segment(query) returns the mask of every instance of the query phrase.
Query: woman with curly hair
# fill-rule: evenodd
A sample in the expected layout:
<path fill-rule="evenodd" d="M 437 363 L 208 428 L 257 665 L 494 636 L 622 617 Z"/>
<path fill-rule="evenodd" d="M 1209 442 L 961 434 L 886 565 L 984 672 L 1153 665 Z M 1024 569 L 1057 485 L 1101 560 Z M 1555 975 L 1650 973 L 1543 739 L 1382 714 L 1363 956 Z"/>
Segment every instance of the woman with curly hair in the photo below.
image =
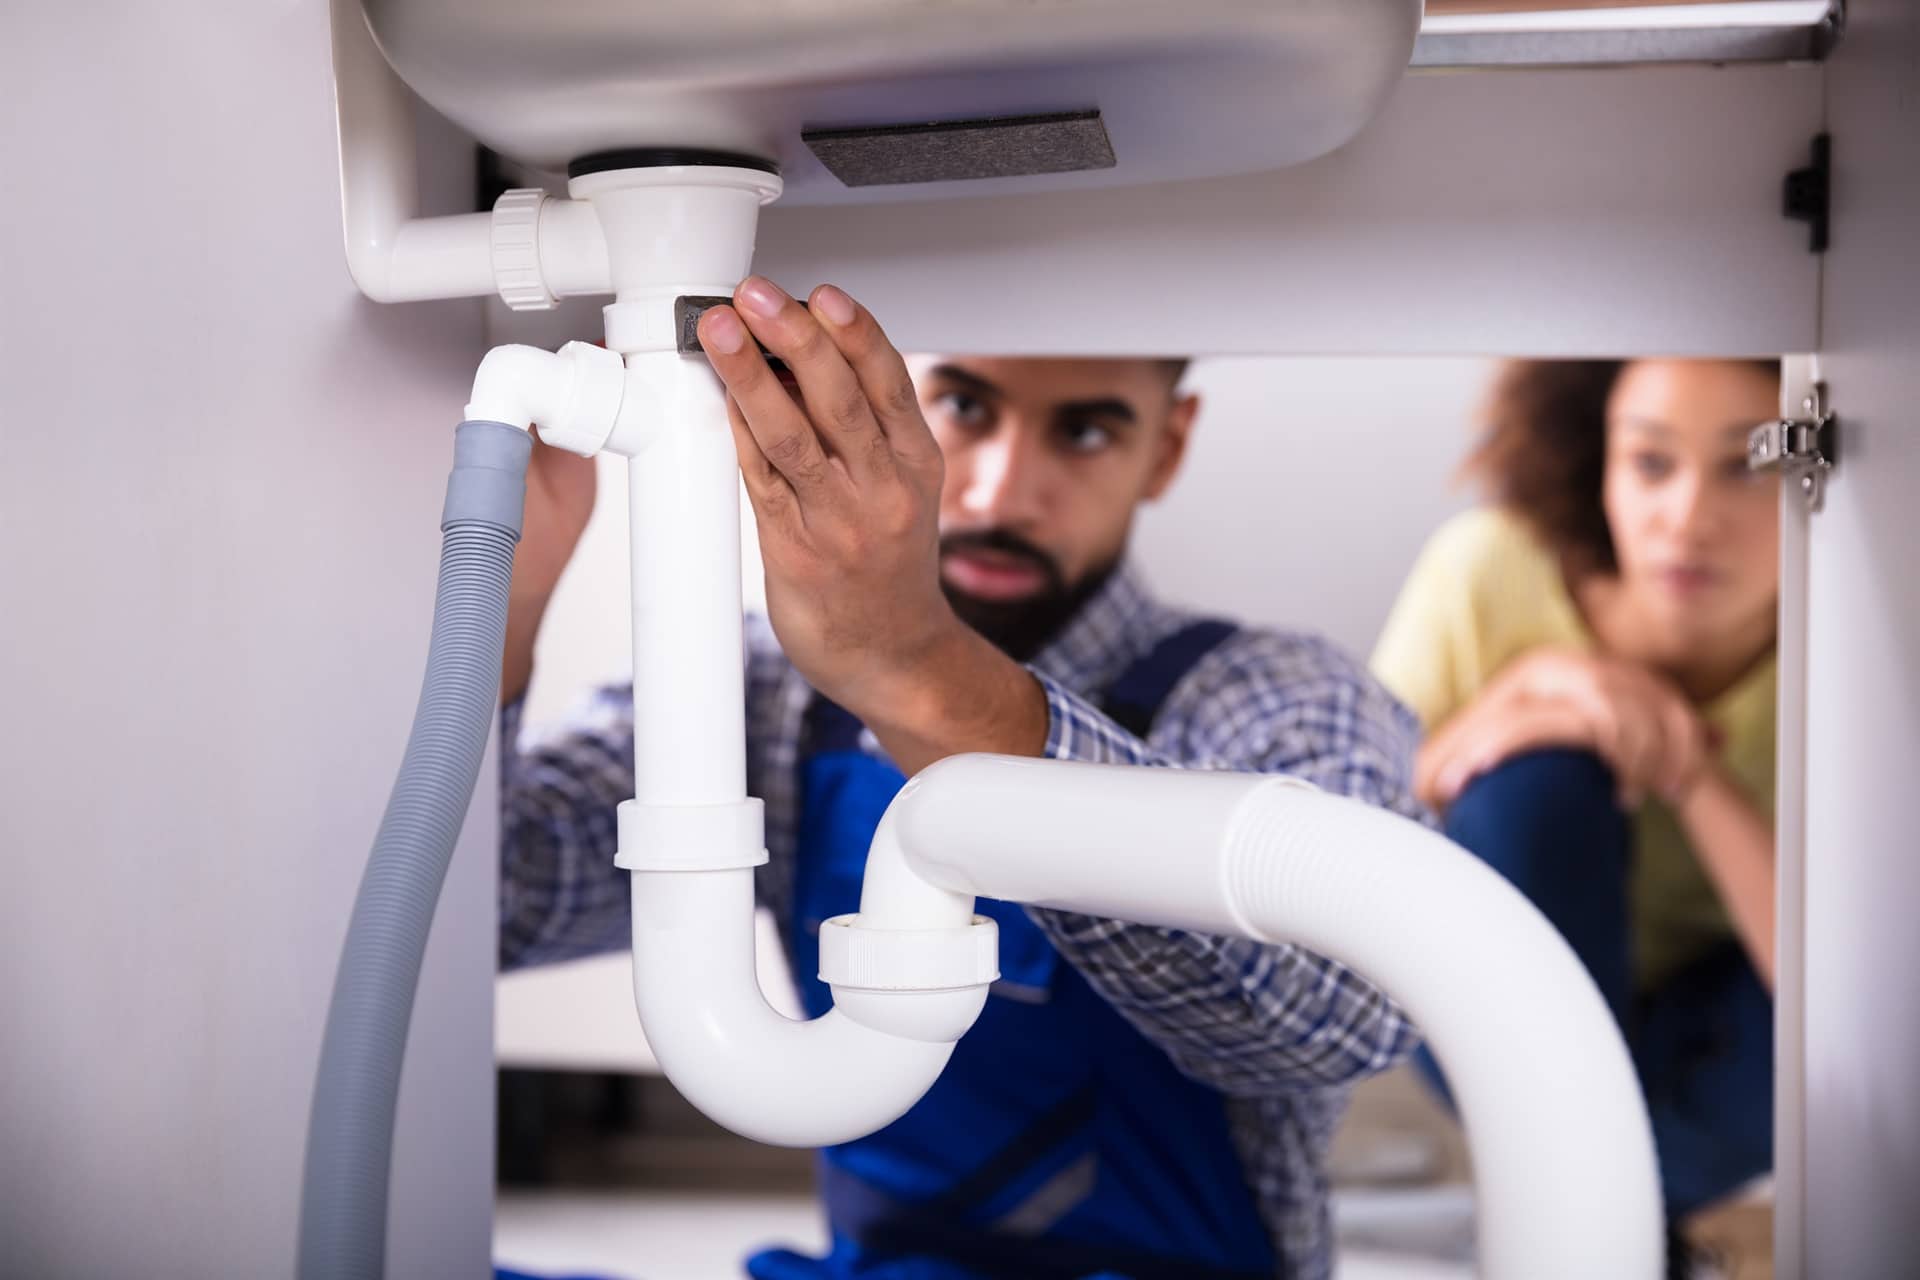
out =
<path fill-rule="evenodd" d="M 1510 879 L 1566 936 L 1610 1004 L 1632 1048 L 1651 1113 L 1668 1211 L 1676 1220 L 1770 1168 L 1774 922 L 1773 825 L 1778 479 L 1746 469 L 1746 432 L 1778 414 L 1778 362 L 1646 360 L 1623 362 L 1513 362 L 1503 370 L 1490 401 L 1486 433 L 1465 468 L 1491 501 L 1445 524 L 1424 549 L 1391 614 L 1372 661 L 1377 676 L 1422 718 L 1428 734 L 1417 761 L 1416 788 L 1452 837 Z"/>

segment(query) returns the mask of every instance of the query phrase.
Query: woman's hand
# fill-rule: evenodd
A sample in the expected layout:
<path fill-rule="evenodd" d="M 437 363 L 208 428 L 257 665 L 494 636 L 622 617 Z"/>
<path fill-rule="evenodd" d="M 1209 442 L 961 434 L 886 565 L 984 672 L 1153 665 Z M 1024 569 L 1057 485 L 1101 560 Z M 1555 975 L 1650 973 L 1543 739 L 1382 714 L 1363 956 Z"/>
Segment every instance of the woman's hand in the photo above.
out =
<path fill-rule="evenodd" d="M 1639 664 L 1568 650 L 1543 650 L 1519 659 L 1511 676 L 1516 686 L 1530 699 L 1566 701 L 1579 710 L 1591 728 L 1594 749 L 1613 767 L 1630 807 L 1649 793 L 1676 804 L 1698 781 L 1711 759 L 1711 734 L 1701 717 L 1677 686 L 1663 676 Z"/>
<path fill-rule="evenodd" d="M 1551 747 L 1594 748 L 1591 727 L 1569 700 L 1532 699 L 1491 686 L 1424 743 L 1416 759 L 1415 796 L 1436 812 L 1444 812 L 1472 780 L 1506 760 L 1522 754 Z"/>
<path fill-rule="evenodd" d="M 1517 754 L 1552 746 L 1590 749 L 1607 761 L 1619 781 L 1623 806 L 1633 808 L 1649 793 L 1676 803 L 1699 781 L 1710 759 L 1710 736 L 1699 716 L 1676 687 L 1660 675 L 1636 664 L 1566 649 L 1542 649 L 1516 660 L 1423 748 L 1416 772 L 1416 787 L 1428 804 L 1444 809 L 1473 778 Z"/>

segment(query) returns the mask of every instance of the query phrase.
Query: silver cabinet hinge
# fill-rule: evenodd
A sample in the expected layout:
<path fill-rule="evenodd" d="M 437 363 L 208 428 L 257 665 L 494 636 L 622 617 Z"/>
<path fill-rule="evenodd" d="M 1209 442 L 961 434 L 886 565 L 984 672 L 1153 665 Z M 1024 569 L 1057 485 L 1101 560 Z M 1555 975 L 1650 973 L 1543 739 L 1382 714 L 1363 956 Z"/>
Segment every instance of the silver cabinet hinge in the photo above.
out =
<path fill-rule="evenodd" d="M 1802 405 L 1804 417 L 1764 423 L 1750 431 L 1747 444 L 1748 467 L 1753 471 L 1774 470 L 1798 485 L 1811 511 L 1820 511 L 1823 502 L 1825 478 L 1838 461 L 1838 422 L 1828 403 L 1826 384 L 1816 382 Z"/>

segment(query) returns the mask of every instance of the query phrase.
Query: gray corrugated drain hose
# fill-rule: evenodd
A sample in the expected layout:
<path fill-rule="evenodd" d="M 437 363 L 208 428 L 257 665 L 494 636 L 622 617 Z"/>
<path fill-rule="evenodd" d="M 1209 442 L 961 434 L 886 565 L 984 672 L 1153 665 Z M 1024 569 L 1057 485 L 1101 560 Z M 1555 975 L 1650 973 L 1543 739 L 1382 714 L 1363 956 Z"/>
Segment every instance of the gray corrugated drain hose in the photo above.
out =
<path fill-rule="evenodd" d="M 443 543 L 426 675 L 404 758 L 361 882 L 336 977 L 310 1113 L 299 1232 L 298 1273 L 302 1280 L 379 1277 L 384 1267 L 389 1177 L 396 1098 L 411 1011 L 429 929 L 453 848 L 464 820 L 496 710 L 512 564 L 521 526 L 530 437 L 518 428 L 485 421 L 460 424 L 442 521 Z"/>

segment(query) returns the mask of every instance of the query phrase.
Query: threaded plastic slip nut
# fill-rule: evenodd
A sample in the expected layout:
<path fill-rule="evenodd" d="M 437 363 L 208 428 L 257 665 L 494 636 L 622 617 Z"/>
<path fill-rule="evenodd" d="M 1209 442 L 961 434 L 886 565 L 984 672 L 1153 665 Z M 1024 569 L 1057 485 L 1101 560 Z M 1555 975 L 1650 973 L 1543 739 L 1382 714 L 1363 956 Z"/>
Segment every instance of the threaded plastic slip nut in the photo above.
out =
<path fill-rule="evenodd" d="M 764 809 L 761 800 L 750 798 L 737 802 L 711 805 L 644 805 L 636 800 L 624 801 L 617 808 L 618 851 L 614 860 L 617 867 L 631 871 L 725 870 L 757 867 L 769 861 L 764 845 Z"/>
<path fill-rule="evenodd" d="M 539 218 L 547 194 L 541 189 L 516 189 L 503 192 L 493 207 L 491 225 L 491 256 L 496 288 L 501 298 L 515 311 L 554 309 L 558 298 L 547 288 L 539 256 Z"/>
<path fill-rule="evenodd" d="M 883 991 L 929 991 L 981 986 L 997 981 L 997 926 L 991 918 L 975 915 L 970 925 L 946 929 L 895 930 L 862 926 L 859 914 L 830 918 L 822 923 L 819 940 L 819 978 L 831 986 Z"/>

